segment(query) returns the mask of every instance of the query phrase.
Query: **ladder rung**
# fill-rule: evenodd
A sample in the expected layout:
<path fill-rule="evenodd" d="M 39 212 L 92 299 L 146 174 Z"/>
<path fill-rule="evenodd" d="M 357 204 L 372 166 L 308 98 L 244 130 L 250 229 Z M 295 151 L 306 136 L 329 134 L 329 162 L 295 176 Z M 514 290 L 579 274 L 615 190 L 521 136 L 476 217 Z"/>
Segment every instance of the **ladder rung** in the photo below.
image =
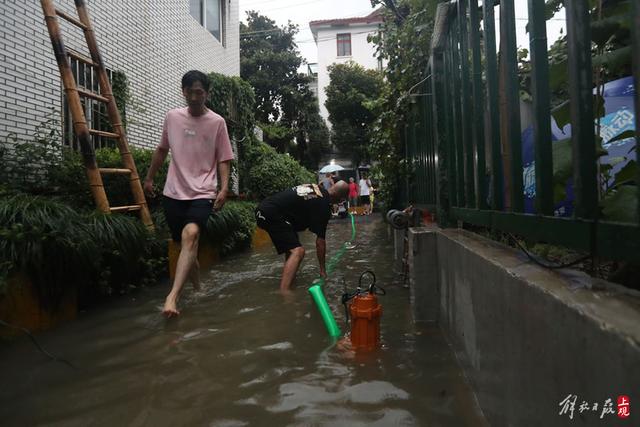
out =
<path fill-rule="evenodd" d="M 57 15 L 69 22 L 84 30 L 87 30 L 87 26 L 77 19 L 60 10 L 56 9 L 55 11 Z"/>
<path fill-rule="evenodd" d="M 111 206 L 110 211 L 114 213 L 121 212 L 137 211 L 141 209 L 141 205 L 130 205 L 128 206 L 112 207 Z"/>
<path fill-rule="evenodd" d="M 95 135 L 110 138 L 117 139 L 120 137 L 119 134 L 111 132 L 102 131 L 94 129 L 89 129 L 89 133 L 92 135 Z"/>
<path fill-rule="evenodd" d="M 79 88 L 77 88 L 79 95 L 97 100 L 106 103 L 110 102 L 109 101 L 109 99 L 96 93 Z"/>
<path fill-rule="evenodd" d="M 96 64 L 88 57 L 79 53 L 72 51 L 68 50 L 67 53 L 70 57 L 86 64 L 92 66 L 96 67 Z"/>
<path fill-rule="evenodd" d="M 99 168 L 99 171 L 104 174 L 130 174 L 131 170 L 130 169 L 118 168 Z"/>

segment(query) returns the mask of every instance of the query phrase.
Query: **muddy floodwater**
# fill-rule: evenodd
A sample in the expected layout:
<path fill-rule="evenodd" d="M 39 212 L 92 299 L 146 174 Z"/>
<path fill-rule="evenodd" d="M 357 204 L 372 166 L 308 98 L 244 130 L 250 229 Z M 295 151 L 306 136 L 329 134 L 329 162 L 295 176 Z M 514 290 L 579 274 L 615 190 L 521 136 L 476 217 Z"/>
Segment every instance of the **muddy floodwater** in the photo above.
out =
<path fill-rule="evenodd" d="M 387 294 L 382 296 L 381 349 L 357 355 L 330 339 L 306 289 L 318 273 L 313 234 L 301 233 L 307 252 L 296 282 L 297 287 L 291 299 L 284 300 L 277 290 L 282 260 L 269 245 L 226 258 L 203 276 L 203 291 L 196 296 L 188 284 L 181 301 L 182 315 L 176 320 L 162 320 L 159 311 L 169 284 L 158 285 L 81 314 L 78 319 L 35 337 L 50 352 L 71 362 L 76 368 L 48 359 L 25 337 L 0 344 L 0 425 L 5 426 L 370 426 L 486 426 L 470 388 L 439 328 L 412 323 L 408 292 L 393 267 L 392 246 L 385 223 L 373 217 L 357 217 L 356 246 L 347 250 L 324 290 L 340 328 L 345 332 L 345 313 L 339 300 L 345 285 L 352 292 L 362 271 L 372 269 Z M 327 237 L 329 259 L 351 234 L 349 220 L 331 220 Z"/>

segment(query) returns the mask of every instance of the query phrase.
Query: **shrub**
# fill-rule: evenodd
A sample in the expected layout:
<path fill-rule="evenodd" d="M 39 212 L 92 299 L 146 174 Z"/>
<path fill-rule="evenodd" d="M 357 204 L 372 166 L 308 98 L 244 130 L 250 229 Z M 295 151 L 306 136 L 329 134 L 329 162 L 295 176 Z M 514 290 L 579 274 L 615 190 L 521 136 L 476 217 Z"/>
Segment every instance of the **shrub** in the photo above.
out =
<path fill-rule="evenodd" d="M 70 207 L 57 201 L 40 197 L 32 197 L 24 195 L 17 195 L 0 200 L 0 257 L 4 280 L 14 271 L 24 271 L 33 282 L 35 289 L 44 305 L 49 308 L 55 306 L 69 284 L 76 284 L 88 279 L 98 253 L 98 248 L 94 241 L 86 238 L 86 226 L 79 215 Z M 6 284 L 3 279 L 2 288 Z"/>
<path fill-rule="evenodd" d="M 0 184 L 17 191 L 22 191 L 37 194 L 47 193 L 51 191 L 49 184 L 52 175 L 56 170 L 61 159 L 61 146 L 60 123 L 56 118 L 56 111 L 52 110 L 44 121 L 37 126 L 35 131 L 30 138 L 22 139 L 12 132 L 0 140 L 0 159 L 2 166 L 0 170 Z"/>
<path fill-rule="evenodd" d="M 252 236 L 256 226 L 254 214 L 256 204 L 251 202 L 234 201 L 230 201 L 225 204 L 223 209 L 209 218 L 203 238 L 211 242 L 219 244 L 222 255 L 248 248 L 251 243 Z"/>
<path fill-rule="evenodd" d="M 79 214 L 71 207 L 55 199 L 21 194 L 0 199 L 0 290 L 6 286 L 6 278 L 13 272 L 22 271 L 30 278 L 42 303 L 45 308 L 54 308 L 64 294 L 71 289 L 77 289 L 82 297 L 126 292 L 134 287 L 156 281 L 165 272 L 166 260 L 166 240 L 148 232 L 137 218 L 124 215 L 108 215 L 97 213 L 86 215 Z"/>
<path fill-rule="evenodd" d="M 245 180 L 247 186 L 247 190 L 253 198 L 260 199 L 293 186 L 305 183 L 316 183 L 316 176 L 299 164 L 296 160 L 285 154 L 278 154 L 275 149 L 264 143 L 257 143 L 249 148 L 243 161 L 246 165 L 243 172 L 248 175 Z"/>
<path fill-rule="evenodd" d="M 57 195 L 67 203 L 81 210 L 90 211 L 96 208 L 90 192 L 85 170 L 79 153 L 64 149 L 57 168 L 50 175 L 50 193 Z M 111 206 L 129 205 L 133 201 L 128 176 L 122 175 L 102 175 L 103 182 L 108 199 Z M 123 168 L 119 150 L 111 148 L 96 149 L 96 161 L 100 168 Z M 141 180 L 145 177 L 151 162 L 153 151 L 139 148 L 130 148 Z M 156 175 L 153 183 L 157 194 L 161 194 L 168 171 L 168 162 L 165 162 Z M 147 202 L 152 210 L 159 207 L 160 198 L 148 198 Z"/>

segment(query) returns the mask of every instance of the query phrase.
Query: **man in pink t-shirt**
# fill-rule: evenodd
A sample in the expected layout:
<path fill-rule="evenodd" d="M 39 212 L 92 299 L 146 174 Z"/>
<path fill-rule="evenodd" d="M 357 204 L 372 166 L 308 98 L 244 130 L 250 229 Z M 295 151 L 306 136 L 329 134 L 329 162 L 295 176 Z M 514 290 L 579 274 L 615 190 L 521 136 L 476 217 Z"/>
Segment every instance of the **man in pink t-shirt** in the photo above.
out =
<path fill-rule="evenodd" d="M 163 204 L 167 221 L 173 240 L 181 243 L 181 251 L 178 260 L 172 289 L 166 299 L 163 312 L 168 317 L 178 315 L 177 303 L 182 288 L 188 277 L 193 283 L 195 288 L 199 289 L 199 269 L 197 258 L 199 237 L 211 213 L 222 208 L 227 197 L 230 166 L 233 154 L 224 119 L 205 106 L 209 88 L 209 81 L 207 75 L 198 71 L 189 71 L 182 77 L 182 90 L 188 106 L 171 110 L 167 113 L 164 123 L 161 141 L 154 153 L 151 164 L 144 183 L 144 189 L 149 194 L 153 194 L 153 178 L 170 151 L 172 156 L 163 193 Z"/>

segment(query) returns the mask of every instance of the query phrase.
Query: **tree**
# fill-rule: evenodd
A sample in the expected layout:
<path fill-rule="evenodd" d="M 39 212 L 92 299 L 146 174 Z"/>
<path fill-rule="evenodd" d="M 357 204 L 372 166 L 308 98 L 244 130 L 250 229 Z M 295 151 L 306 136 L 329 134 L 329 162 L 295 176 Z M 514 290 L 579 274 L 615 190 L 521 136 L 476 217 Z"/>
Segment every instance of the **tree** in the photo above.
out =
<path fill-rule="evenodd" d="M 316 98 L 309 88 L 310 78 L 297 71 L 303 62 L 294 40 L 295 36 L 298 32 L 298 26 L 289 22 L 286 26 L 278 27 L 272 19 L 250 10 L 247 14 L 247 24 L 240 23 L 241 51 L 241 77 L 250 83 L 256 95 L 256 107 L 255 116 L 264 133 L 264 140 L 282 153 L 287 152 L 310 168 L 316 168 L 319 157 L 318 152 L 328 149 L 328 132 L 321 122 Z"/>
<path fill-rule="evenodd" d="M 331 139 L 333 143 L 341 152 L 350 155 L 355 165 L 363 161 L 369 162 L 368 147 L 370 143 L 369 128 L 376 118 L 376 113 L 372 110 L 371 105 L 381 94 L 385 84 L 380 72 L 373 70 L 368 70 L 353 62 L 342 64 L 335 64 L 329 67 L 330 84 L 326 87 L 327 99 L 325 104 L 329 113 L 329 120 L 332 125 Z"/>
<path fill-rule="evenodd" d="M 411 174 L 411 165 L 404 159 L 403 132 L 405 124 L 409 122 L 411 113 L 411 97 L 407 95 L 410 89 L 422 93 L 430 92 L 424 85 L 414 86 L 425 79 L 430 52 L 429 48 L 433 29 L 433 23 L 438 0 L 371 0 L 372 6 L 381 6 L 384 20 L 379 33 L 368 37 L 376 45 L 378 58 L 387 62 L 383 77 L 388 83 L 385 90 L 374 104 L 375 111 L 379 113 L 371 128 L 371 143 L 370 150 L 372 157 L 378 162 L 372 173 L 380 183 L 380 198 L 387 207 L 394 206 L 401 182 Z"/>

